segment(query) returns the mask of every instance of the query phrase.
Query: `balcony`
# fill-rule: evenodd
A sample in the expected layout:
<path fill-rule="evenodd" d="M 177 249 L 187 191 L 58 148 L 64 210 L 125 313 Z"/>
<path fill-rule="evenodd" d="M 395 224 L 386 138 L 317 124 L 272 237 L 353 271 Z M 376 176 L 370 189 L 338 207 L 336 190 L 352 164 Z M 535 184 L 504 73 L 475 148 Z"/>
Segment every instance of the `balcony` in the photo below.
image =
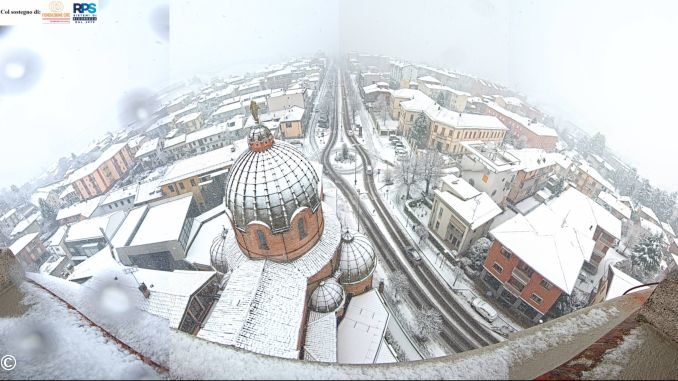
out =
<path fill-rule="evenodd" d="M 528 284 L 531 278 L 531 277 L 528 273 L 523 270 L 522 270 L 517 267 L 515 267 L 512 272 L 513 277 L 515 278 L 522 283 L 526 285 Z"/>

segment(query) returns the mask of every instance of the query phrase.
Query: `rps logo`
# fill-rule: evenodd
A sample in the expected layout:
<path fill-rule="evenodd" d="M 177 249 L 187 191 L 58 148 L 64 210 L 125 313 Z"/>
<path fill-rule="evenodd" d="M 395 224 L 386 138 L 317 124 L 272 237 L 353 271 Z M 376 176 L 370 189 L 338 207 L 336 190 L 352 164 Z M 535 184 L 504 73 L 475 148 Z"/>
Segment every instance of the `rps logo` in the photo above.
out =
<path fill-rule="evenodd" d="M 74 14 L 79 13 L 81 14 L 87 12 L 91 14 L 97 13 L 96 12 L 96 4 L 94 3 L 73 3 L 73 12 Z"/>

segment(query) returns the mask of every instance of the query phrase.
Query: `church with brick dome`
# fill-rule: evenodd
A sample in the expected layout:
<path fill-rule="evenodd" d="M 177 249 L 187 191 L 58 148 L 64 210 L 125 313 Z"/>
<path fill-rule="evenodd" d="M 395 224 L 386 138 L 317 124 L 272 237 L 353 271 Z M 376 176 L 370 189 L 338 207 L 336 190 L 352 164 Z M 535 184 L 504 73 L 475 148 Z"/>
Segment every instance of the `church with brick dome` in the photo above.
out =
<path fill-rule="evenodd" d="M 248 149 L 234 161 L 225 184 L 224 209 L 230 224 L 212 242 L 210 255 L 213 269 L 223 274 L 223 292 L 197 336 L 212 341 L 274 356 L 337 362 L 337 328 L 351 299 L 372 289 L 373 274 L 377 263 L 375 252 L 366 236 L 342 228 L 335 213 L 324 214 L 321 165 L 310 161 L 293 145 L 275 138 L 268 128 L 260 124 L 252 127 L 247 137 Z M 316 340 L 316 336 L 333 337 L 333 341 Z"/>

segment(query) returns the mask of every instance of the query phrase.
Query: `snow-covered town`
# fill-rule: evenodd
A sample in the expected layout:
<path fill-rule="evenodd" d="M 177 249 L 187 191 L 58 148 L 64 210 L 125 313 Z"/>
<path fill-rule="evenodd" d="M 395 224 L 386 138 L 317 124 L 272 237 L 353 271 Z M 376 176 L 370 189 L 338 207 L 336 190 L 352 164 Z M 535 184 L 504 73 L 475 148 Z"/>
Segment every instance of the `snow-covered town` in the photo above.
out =
<path fill-rule="evenodd" d="M 651 379 L 677 374 L 664 360 L 676 353 L 675 302 L 659 314 L 645 311 L 678 293 L 678 193 L 655 184 L 614 148 L 604 134 L 552 115 L 521 92 L 494 81 L 447 66 L 353 49 L 334 54 L 319 50 L 315 53 L 243 70 L 223 67 L 230 74 L 196 75 L 152 93 L 132 93 L 122 104 L 125 124 L 98 137 L 87 146 L 58 159 L 32 180 L 0 189 L 0 354 L 5 372 L 7 354 L 13 360 L 8 378 L 319 378 L 611 378 L 642 374 Z M 662 366 L 648 374 L 644 364 L 629 364 L 628 360 L 656 341 L 655 325 L 671 332 L 656 354 Z M 77 352 L 82 366 L 65 366 Z M 601 344 L 594 358 L 587 350 Z"/>

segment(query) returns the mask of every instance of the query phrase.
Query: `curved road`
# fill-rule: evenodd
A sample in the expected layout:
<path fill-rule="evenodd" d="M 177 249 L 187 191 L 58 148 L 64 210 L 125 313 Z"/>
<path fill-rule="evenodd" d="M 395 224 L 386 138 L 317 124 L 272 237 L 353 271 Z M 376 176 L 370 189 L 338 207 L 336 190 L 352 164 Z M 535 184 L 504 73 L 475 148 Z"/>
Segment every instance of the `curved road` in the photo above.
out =
<path fill-rule="evenodd" d="M 377 212 L 383 223 L 383 227 L 379 225 L 370 212 L 360 200 L 353 187 L 332 168 L 329 154 L 337 139 L 338 135 L 343 133 L 338 126 L 348 127 L 348 123 L 341 123 L 349 120 L 345 103 L 345 90 L 340 73 L 337 78 L 338 90 L 342 93 L 337 95 L 342 103 L 334 109 L 329 141 L 322 152 L 321 159 L 327 175 L 344 195 L 372 240 L 385 265 L 392 271 L 401 271 L 406 275 L 413 286 L 409 292 L 415 305 L 420 308 L 430 306 L 440 311 L 443 318 L 442 338 L 452 351 L 459 352 L 495 343 L 498 341 L 494 334 L 481 324 L 450 295 L 450 290 L 441 286 L 440 282 L 426 265 L 412 267 L 402 254 L 406 247 L 412 245 L 407 235 L 400 228 L 386 208 L 378 194 L 374 180 L 371 176 L 363 176 L 364 185 Z M 372 161 L 363 147 L 352 137 L 347 138 L 354 144 L 365 165 L 371 165 Z M 385 227 L 393 241 L 388 240 L 383 231 Z M 388 249 L 392 247 L 393 242 L 400 254 Z M 344 111 L 340 116 L 338 108 Z"/>

